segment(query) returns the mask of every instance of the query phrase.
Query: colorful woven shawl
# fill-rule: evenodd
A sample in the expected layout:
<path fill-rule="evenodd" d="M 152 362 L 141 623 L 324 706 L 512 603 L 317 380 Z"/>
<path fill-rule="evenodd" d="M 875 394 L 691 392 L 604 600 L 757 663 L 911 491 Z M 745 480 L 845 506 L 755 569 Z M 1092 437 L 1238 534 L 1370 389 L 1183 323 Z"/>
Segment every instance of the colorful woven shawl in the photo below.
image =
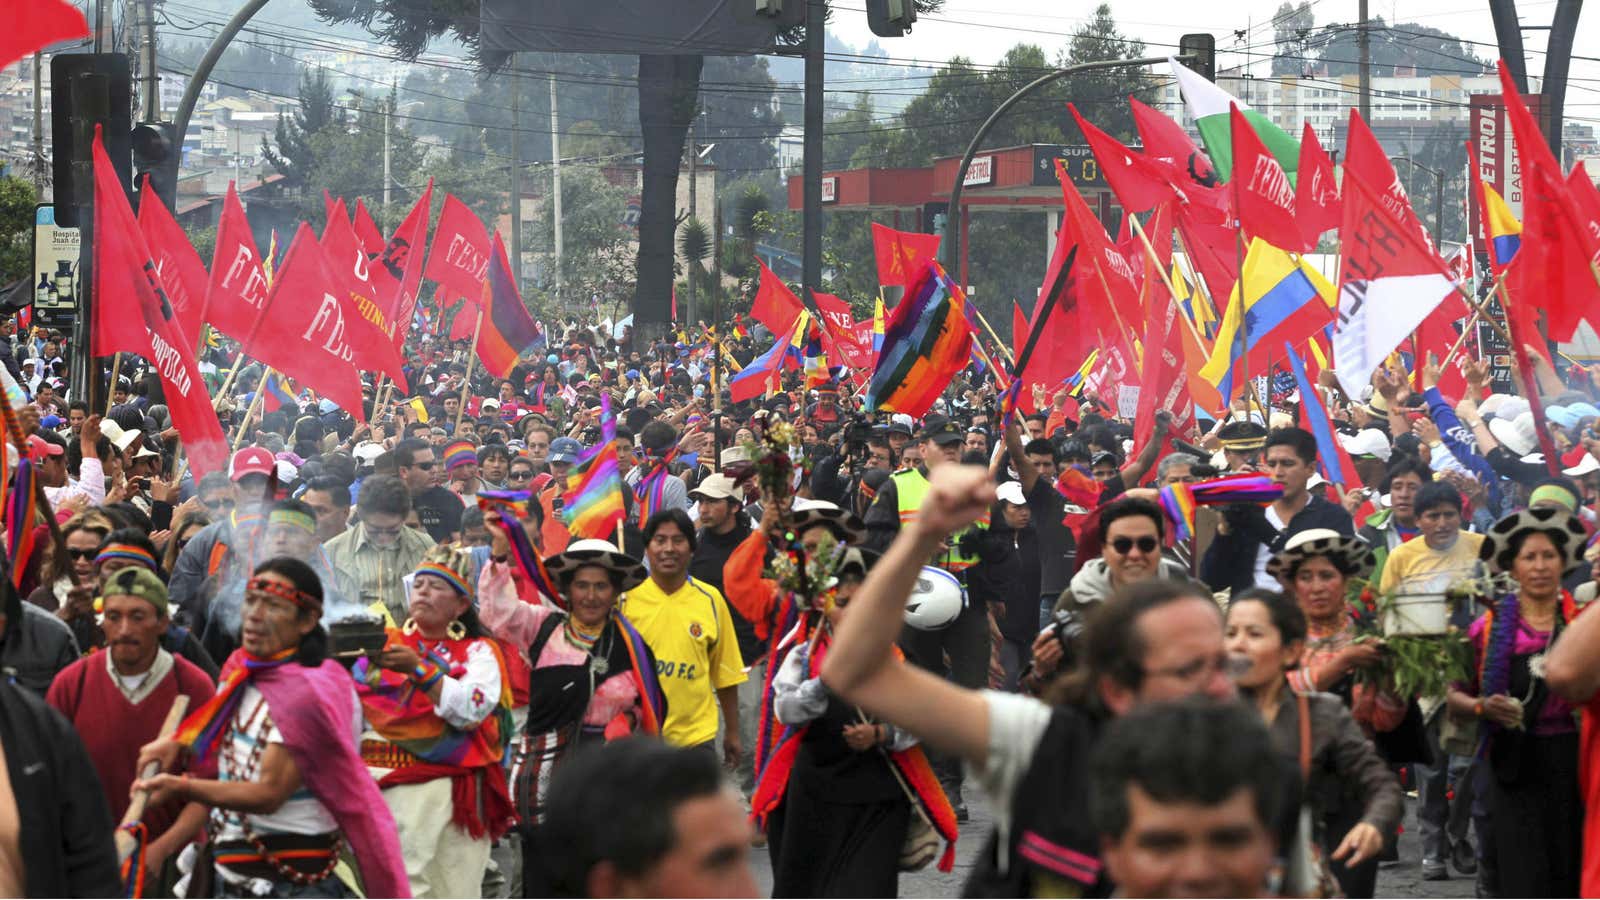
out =
<path fill-rule="evenodd" d="M 290 648 L 270 657 L 257 657 L 242 650 L 237 651 L 234 658 L 239 664 L 224 672 L 215 694 L 201 707 L 187 716 L 179 726 L 173 738 L 182 745 L 191 749 L 195 764 L 203 762 L 215 752 L 228 723 L 233 717 L 243 696 L 244 688 L 257 672 L 282 666 L 293 660 L 297 648 Z"/>
<path fill-rule="evenodd" d="M 410 647 L 427 661 L 454 678 L 464 674 L 464 667 L 450 662 L 436 648 L 448 648 L 450 659 L 465 660 L 470 646 L 482 642 L 493 652 L 501 671 L 501 692 L 495 711 L 470 731 L 459 730 L 440 717 L 426 691 L 419 690 L 408 674 L 377 668 L 364 658 L 351 669 L 368 723 L 386 740 L 428 763 L 473 769 L 498 764 L 512 735 L 510 682 L 502 652 L 495 640 L 488 638 L 468 638 L 435 642 L 435 650 L 423 651 L 423 638 L 389 629 L 390 645 L 401 644 Z"/>

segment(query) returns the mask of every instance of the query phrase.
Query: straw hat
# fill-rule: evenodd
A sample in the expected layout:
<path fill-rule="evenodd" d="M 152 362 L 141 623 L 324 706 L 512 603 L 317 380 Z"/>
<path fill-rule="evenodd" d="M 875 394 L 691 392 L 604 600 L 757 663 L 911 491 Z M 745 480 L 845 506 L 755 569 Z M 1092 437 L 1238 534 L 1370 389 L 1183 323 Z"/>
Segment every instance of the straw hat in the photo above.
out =
<path fill-rule="evenodd" d="M 565 551 L 546 558 L 544 564 L 548 572 L 558 579 L 565 573 L 573 572 L 584 566 L 598 566 L 620 577 L 620 590 L 627 591 L 643 583 L 648 577 L 648 572 L 640 561 L 623 553 L 611 542 L 601 539 L 583 539 L 571 542 Z"/>
<path fill-rule="evenodd" d="M 1367 579 L 1376 567 L 1376 558 L 1372 547 L 1358 537 L 1345 536 L 1332 529 L 1317 528 L 1304 530 L 1290 538 L 1283 549 L 1273 556 L 1266 565 L 1266 574 L 1283 581 L 1297 564 L 1313 557 L 1327 557 L 1342 571 L 1360 579 Z"/>

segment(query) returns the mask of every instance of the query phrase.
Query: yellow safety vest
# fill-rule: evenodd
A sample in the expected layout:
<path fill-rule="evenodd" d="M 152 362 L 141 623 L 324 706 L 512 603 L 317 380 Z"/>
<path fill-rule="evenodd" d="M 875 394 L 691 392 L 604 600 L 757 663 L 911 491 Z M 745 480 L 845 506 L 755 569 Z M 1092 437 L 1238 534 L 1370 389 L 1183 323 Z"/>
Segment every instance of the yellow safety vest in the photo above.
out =
<path fill-rule="evenodd" d="M 915 519 L 928 489 L 929 482 L 919 467 L 894 473 L 890 478 L 896 486 L 897 511 L 902 528 Z M 958 575 L 980 561 L 976 555 L 967 555 L 960 549 L 960 538 L 976 530 L 988 530 L 991 516 L 986 511 L 980 519 L 949 538 L 951 549 L 934 560 L 931 564 Z"/>

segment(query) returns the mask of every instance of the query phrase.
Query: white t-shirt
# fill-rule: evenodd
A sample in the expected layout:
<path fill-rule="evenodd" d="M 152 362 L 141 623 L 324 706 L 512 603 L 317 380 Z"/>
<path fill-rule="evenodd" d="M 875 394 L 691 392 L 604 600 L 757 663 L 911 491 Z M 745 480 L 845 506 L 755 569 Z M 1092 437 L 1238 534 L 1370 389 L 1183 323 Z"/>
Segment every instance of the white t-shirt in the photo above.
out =
<path fill-rule="evenodd" d="M 1003 873 L 1009 866 L 1008 852 L 1013 813 L 1011 806 L 1019 783 L 1028 771 L 1051 720 L 1052 710 L 1048 705 L 1034 698 L 1015 694 L 984 690 L 982 694 L 988 706 L 989 724 L 987 756 L 982 770 L 968 763 L 967 772 L 989 795 L 998 836 L 998 867 Z"/>
<path fill-rule="evenodd" d="M 219 758 L 219 780 L 230 781 L 256 777 L 257 773 L 245 771 L 260 734 L 262 716 L 271 717 L 262 693 L 254 685 L 247 685 L 235 713 L 235 729 L 231 739 L 222 749 Z M 250 829 L 259 836 L 284 833 L 303 834 L 324 834 L 337 830 L 337 823 L 325 806 L 303 784 L 277 811 L 267 814 L 249 814 Z M 212 814 L 223 816 L 223 823 L 218 833 L 218 841 L 245 840 L 240 813 L 217 810 Z M 361 717 L 361 707 L 354 699 L 354 689 L 351 685 L 353 717 L 347 737 L 353 747 L 357 746 Z M 267 744 L 282 744 L 285 740 L 274 722 L 264 736 Z"/>
<path fill-rule="evenodd" d="M 1266 566 L 1274 554 L 1269 545 L 1264 544 L 1259 548 L 1255 565 L 1254 578 L 1256 587 L 1277 591 L 1282 589 L 1282 585 L 1273 577 L 1266 573 Z M 1266 520 L 1276 531 L 1281 533 L 1286 527 L 1287 523 L 1278 516 L 1273 506 L 1269 505 L 1264 511 Z"/>

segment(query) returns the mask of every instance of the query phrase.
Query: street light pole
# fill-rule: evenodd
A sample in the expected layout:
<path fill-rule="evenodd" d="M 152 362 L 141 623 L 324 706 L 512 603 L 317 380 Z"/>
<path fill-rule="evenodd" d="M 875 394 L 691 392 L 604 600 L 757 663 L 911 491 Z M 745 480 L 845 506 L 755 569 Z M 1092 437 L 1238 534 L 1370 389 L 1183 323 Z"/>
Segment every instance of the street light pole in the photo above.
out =
<path fill-rule="evenodd" d="M 944 266 L 947 271 L 955 269 L 960 257 L 960 239 L 961 197 L 964 180 L 971 163 L 985 138 L 1002 116 L 1026 96 L 1044 86 L 1074 74 L 1105 69 L 1153 65 L 1166 62 L 1169 57 L 1145 57 L 1135 59 L 1098 61 L 1069 66 L 1044 75 L 1024 86 L 1000 104 L 981 125 L 970 142 L 957 168 L 950 196 L 950 205 L 940 246 Z M 1189 56 L 1176 56 L 1181 61 L 1191 60 Z"/>
<path fill-rule="evenodd" d="M 1407 156 L 1393 156 L 1389 158 L 1391 162 L 1405 162 L 1416 168 L 1433 176 L 1435 180 L 1434 215 L 1435 220 L 1434 229 L 1434 241 L 1436 249 L 1442 247 L 1442 203 L 1444 179 L 1444 173 L 1422 164 Z"/>

